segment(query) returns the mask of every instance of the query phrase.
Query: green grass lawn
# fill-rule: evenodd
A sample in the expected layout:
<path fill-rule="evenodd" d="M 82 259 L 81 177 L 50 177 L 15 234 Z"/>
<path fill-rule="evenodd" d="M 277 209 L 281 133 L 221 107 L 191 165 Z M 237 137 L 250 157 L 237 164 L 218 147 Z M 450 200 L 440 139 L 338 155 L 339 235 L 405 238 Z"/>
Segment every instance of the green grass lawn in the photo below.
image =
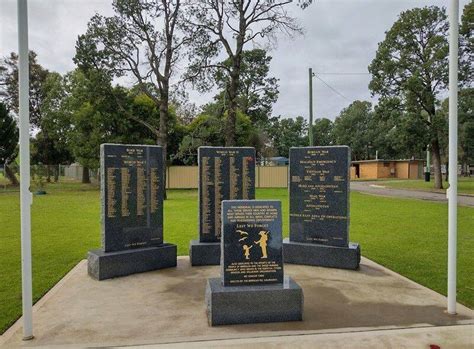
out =
<path fill-rule="evenodd" d="M 446 294 L 447 204 L 412 200 L 377 197 L 356 193 L 351 193 L 351 240 L 361 243 L 363 255 L 441 293 Z M 71 183 L 50 185 L 47 189 L 48 195 L 34 197 L 32 213 L 33 291 L 35 302 L 66 274 L 77 262 L 86 257 L 87 250 L 100 247 L 100 201 L 97 187 Z M 20 250 L 19 203 L 18 192 L 0 193 L 0 263 L 1 267 L 0 282 L 0 334 L 21 315 Z M 187 255 L 189 240 L 197 237 L 197 190 L 171 190 L 165 205 L 165 240 L 178 244 L 178 254 Z M 458 260 L 458 300 L 469 307 L 474 307 L 474 253 L 474 208 L 459 207 Z M 259 199 L 282 199 L 284 232 L 288 234 L 288 205 L 286 189 L 261 189 L 256 191 Z"/>
<path fill-rule="evenodd" d="M 378 184 L 393 188 L 414 189 L 416 190 L 431 191 L 445 192 L 448 186 L 448 182 L 443 182 L 443 190 L 437 190 L 433 188 L 434 184 L 434 180 L 432 178 L 431 182 L 426 182 L 420 179 L 421 180 L 377 180 Z M 463 194 L 474 195 L 474 177 L 458 177 L 458 193 Z"/>

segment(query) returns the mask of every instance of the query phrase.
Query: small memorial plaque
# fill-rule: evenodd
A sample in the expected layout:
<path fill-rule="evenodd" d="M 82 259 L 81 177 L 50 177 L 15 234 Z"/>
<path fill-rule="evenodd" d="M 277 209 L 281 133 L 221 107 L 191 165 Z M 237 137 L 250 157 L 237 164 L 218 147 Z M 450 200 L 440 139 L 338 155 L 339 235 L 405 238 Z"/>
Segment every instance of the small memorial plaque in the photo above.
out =
<path fill-rule="evenodd" d="M 101 185 L 102 207 L 102 245 L 104 252 L 120 251 L 130 249 L 157 246 L 163 243 L 163 169 L 162 148 L 158 146 L 101 144 Z"/>
<path fill-rule="evenodd" d="M 350 148 L 346 146 L 333 146 L 331 147 L 316 147 L 290 148 L 290 155 L 289 193 L 290 199 L 290 241 L 344 247 L 348 247 L 349 217 L 349 184 Z"/>
<path fill-rule="evenodd" d="M 216 242 L 220 241 L 221 231 L 221 200 L 255 199 L 255 149 L 250 147 L 199 147 L 198 152 L 199 174 L 199 232 L 200 242 Z"/>
<path fill-rule="evenodd" d="M 282 235 L 281 203 L 278 201 L 230 200 L 222 202 L 222 214 L 223 220 L 222 224 L 223 238 L 221 242 L 221 263 L 223 282 L 224 286 L 241 286 L 274 284 L 283 282 Z"/>

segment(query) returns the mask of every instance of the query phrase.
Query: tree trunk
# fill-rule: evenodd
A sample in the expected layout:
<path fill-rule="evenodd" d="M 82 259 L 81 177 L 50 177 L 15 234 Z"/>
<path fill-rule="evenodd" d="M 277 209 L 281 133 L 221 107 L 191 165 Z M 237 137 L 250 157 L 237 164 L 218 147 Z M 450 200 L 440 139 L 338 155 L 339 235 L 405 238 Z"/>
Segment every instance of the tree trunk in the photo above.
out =
<path fill-rule="evenodd" d="M 231 75 L 231 80 L 230 84 L 228 88 L 229 101 L 229 105 L 225 127 L 225 146 L 236 146 L 236 130 L 237 108 L 238 108 L 237 99 L 238 73 L 234 73 L 235 69 Z"/>
<path fill-rule="evenodd" d="M 438 140 L 436 139 L 431 142 L 432 159 L 434 170 L 434 188 L 437 189 L 443 189 L 442 181 L 441 164 L 441 160 L 439 144 Z"/>
<path fill-rule="evenodd" d="M 51 183 L 51 167 L 50 165 L 46 165 L 46 171 L 47 183 Z"/>
<path fill-rule="evenodd" d="M 163 152 L 163 182 L 164 180 L 163 189 L 164 187 L 163 197 L 166 201 L 167 197 L 166 187 L 167 173 L 167 152 L 168 130 L 168 116 L 169 110 L 168 106 L 169 100 L 169 86 L 167 82 L 163 84 L 160 95 L 160 108 L 159 106 L 160 114 L 160 126 L 158 140 L 158 145 L 162 146 Z"/>
<path fill-rule="evenodd" d="M 14 173 L 7 165 L 6 163 L 4 166 L 5 175 L 9 180 L 12 186 L 18 186 L 19 184 L 19 182 Z"/>
<path fill-rule="evenodd" d="M 59 165 L 57 165 L 56 167 L 55 165 L 54 172 L 54 182 L 57 183 L 59 179 Z"/>
<path fill-rule="evenodd" d="M 82 178 L 82 183 L 86 184 L 90 184 L 92 182 L 90 181 L 89 168 L 85 166 L 83 167 Z"/>
<path fill-rule="evenodd" d="M 228 87 L 229 102 L 229 106 L 225 130 L 225 146 L 236 146 L 236 124 L 238 104 L 239 84 L 241 69 L 241 65 L 244 41 L 246 29 L 245 13 L 243 9 L 243 2 L 239 2 L 239 33 L 236 38 L 236 49 L 235 54 L 232 58 L 232 67 L 230 75 L 230 83 Z"/>

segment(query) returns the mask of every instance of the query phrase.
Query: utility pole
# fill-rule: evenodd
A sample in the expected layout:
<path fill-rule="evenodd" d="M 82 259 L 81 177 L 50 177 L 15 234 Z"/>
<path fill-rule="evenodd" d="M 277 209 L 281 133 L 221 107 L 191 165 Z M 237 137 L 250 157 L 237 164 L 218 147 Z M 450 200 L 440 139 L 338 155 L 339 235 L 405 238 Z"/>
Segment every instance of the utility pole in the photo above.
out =
<path fill-rule="evenodd" d="M 313 96 L 312 81 L 314 74 L 313 76 L 312 68 L 309 68 L 309 146 L 313 146 L 314 145 L 313 126 Z"/>

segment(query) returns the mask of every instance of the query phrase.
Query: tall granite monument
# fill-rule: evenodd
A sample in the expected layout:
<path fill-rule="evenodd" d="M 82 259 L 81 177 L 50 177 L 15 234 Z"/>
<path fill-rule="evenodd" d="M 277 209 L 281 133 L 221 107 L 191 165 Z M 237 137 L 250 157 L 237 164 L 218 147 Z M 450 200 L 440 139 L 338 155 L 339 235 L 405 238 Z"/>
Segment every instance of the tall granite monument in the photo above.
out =
<path fill-rule="evenodd" d="M 302 320 L 303 304 L 303 292 L 300 286 L 290 277 L 284 277 L 282 247 L 282 228 L 281 205 L 280 201 L 238 200 L 222 201 L 221 273 L 221 278 L 212 278 L 208 279 L 206 291 L 206 299 L 208 320 L 211 326 L 248 323 L 293 321 Z"/>
<path fill-rule="evenodd" d="M 349 222 L 350 218 L 349 209 L 350 179 L 350 148 L 346 146 L 331 146 L 327 147 L 312 147 L 290 148 L 289 192 L 290 200 L 290 238 L 284 240 L 284 259 L 286 263 L 304 264 L 347 269 L 358 269 L 360 261 L 360 244 L 349 242 Z"/>
<path fill-rule="evenodd" d="M 102 144 L 100 149 L 101 173 L 101 199 L 102 249 L 88 251 L 88 274 L 94 278 L 100 280 L 163 268 L 176 266 L 177 256 L 177 246 L 163 241 L 163 195 L 164 189 L 162 147 L 156 146 L 108 144 Z"/>
<path fill-rule="evenodd" d="M 191 265 L 218 265 L 220 261 L 221 217 L 221 200 L 255 199 L 255 149 L 251 147 L 198 147 L 199 180 L 199 240 L 191 240 L 189 253 Z"/>

